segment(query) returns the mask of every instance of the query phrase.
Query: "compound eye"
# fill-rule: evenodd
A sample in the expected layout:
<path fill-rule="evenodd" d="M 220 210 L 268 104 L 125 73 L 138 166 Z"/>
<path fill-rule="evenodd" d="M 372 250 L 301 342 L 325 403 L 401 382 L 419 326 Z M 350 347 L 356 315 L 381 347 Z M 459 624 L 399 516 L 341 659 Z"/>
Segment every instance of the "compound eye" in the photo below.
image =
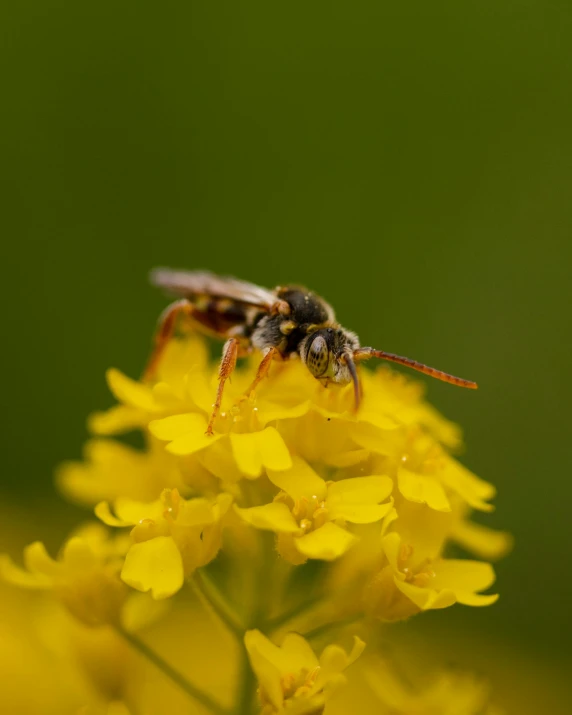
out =
<path fill-rule="evenodd" d="M 320 334 L 314 338 L 309 347 L 306 360 L 307 366 L 312 375 L 317 378 L 323 375 L 327 371 L 329 362 L 329 350 L 325 339 Z"/>

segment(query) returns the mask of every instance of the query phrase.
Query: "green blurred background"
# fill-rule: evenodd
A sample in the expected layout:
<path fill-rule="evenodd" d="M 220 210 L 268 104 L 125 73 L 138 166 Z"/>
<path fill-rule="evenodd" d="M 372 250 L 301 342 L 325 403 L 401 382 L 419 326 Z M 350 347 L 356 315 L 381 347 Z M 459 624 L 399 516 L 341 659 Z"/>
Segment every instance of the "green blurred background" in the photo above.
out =
<path fill-rule="evenodd" d="M 458 608 L 426 617 L 500 639 L 545 658 L 570 656 L 572 586 L 569 527 L 572 492 L 570 409 L 572 178 L 572 8 L 568 2 L 487 0 L 392 3 L 378 2 L 72 2 L 64 0 L 27 0 L 3 5 L 0 11 L 2 105 L 0 115 L 3 343 L 3 512 L 20 521 L 18 543 L 0 544 L 13 550 L 58 516 L 49 541 L 54 547 L 79 514 L 61 504 L 52 486 L 52 470 L 59 461 L 80 456 L 88 412 L 112 404 L 102 374 L 112 364 L 136 377 L 145 361 L 157 315 L 167 302 L 147 284 L 147 272 L 156 265 L 209 269 L 271 286 L 288 281 L 306 283 L 332 301 L 342 322 L 358 332 L 364 343 L 407 355 L 481 383 L 477 394 L 427 380 L 430 400 L 464 428 L 468 445 L 464 462 L 499 488 L 496 513 L 485 522 L 515 533 L 516 551 L 498 565 L 499 604 L 486 610 Z"/>

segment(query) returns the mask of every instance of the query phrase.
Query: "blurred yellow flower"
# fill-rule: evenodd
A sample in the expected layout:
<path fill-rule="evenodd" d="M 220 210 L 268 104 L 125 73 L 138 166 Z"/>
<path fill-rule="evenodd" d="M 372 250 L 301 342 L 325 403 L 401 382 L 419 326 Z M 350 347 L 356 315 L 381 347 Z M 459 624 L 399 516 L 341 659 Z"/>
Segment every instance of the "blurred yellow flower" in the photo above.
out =
<path fill-rule="evenodd" d="M 355 636 L 353 648 L 349 654 L 337 645 L 330 645 L 325 648 L 319 659 L 303 636 L 294 633 L 288 634 L 284 639 L 280 647 L 276 646 L 258 630 L 246 631 L 244 639 L 249 659 L 259 684 L 259 697 L 262 708 L 261 715 L 270 715 L 287 711 L 293 715 L 298 715 L 322 712 L 326 702 L 340 685 L 347 681 L 343 673 L 360 655 L 365 647 L 364 642 Z"/>
<path fill-rule="evenodd" d="M 489 703 L 489 688 L 485 682 L 470 674 L 445 671 L 439 674 L 423 688 L 412 692 L 384 663 L 380 663 L 376 669 L 370 667 L 366 673 L 366 681 L 378 699 L 381 705 L 394 715 L 453 715 L 500 715 L 499 711 Z"/>
<path fill-rule="evenodd" d="M 62 464 L 56 475 L 58 487 L 68 499 L 84 506 L 92 506 L 103 500 L 114 503 L 116 499 L 127 499 L 140 502 L 153 502 L 164 487 L 177 488 L 183 492 L 188 489 L 183 477 L 182 464 L 151 440 L 147 451 L 142 452 L 119 442 L 107 439 L 92 439 L 84 447 L 84 462 L 69 462 Z"/>
<path fill-rule="evenodd" d="M 333 715 L 344 715 L 349 712 L 366 712 L 378 715 L 503 715 L 504 712 L 491 703 L 490 686 L 485 679 L 456 669 L 444 670 L 430 666 L 417 673 L 415 666 L 408 661 L 407 654 L 400 653 L 399 658 L 402 662 L 398 668 L 389 658 L 373 654 L 362 657 L 354 670 L 354 677 L 327 710 Z"/>
<path fill-rule="evenodd" d="M 124 542 L 110 539 L 104 527 L 93 523 L 85 527 L 66 542 L 58 559 L 52 559 L 41 542 L 35 542 L 24 549 L 25 570 L 15 565 L 8 556 L 2 555 L 0 562 L 0 574 L 6 581 L 25 588 L 51 590 L 73 615 L 85 624 L 93 626 L 119 622 L 121 609 L 129 593 L 119 577 L 126 546 Z"/>

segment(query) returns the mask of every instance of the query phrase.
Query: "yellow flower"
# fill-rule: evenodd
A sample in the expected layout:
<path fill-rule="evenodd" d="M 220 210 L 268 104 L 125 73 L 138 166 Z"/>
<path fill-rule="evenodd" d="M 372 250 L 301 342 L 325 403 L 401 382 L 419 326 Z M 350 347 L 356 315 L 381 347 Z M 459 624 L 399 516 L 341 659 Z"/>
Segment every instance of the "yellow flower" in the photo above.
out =
<path fill-rule="evenodd" d="M 307 641 L 300 635 L 293 633 L 288 634 L 279 648 L 258 630 L 246 631 L 244 640 L 250 661 L 259 684 L 259 696 L 262 708 L 261 715 L 270 715 L 287 711 L 290 715 L 315 714 L 322 713 L 325 704 L 337 688 L 345 683 L 346 679 L 343 672 L 362 654 L 365 643 L 355 636 L 352 650 L 349 655 L 337 645 L 328 645 L 318 659 Z"/>
<path fill-rule="evenodd" d="M 474 522 L 468 518 L 469 508 L 463 504 L 453 509 L 453 520 L 450 527 L 449 538 L 467 551 L 487 560 L 495 561 L 503 557 L 511 550 L 513 543 L 513 538 L 508 532 L 495 530 Z"/>
<path fill-rule="evenodd" d="M 25 570 L 15 565 L 8 556 L 2 555 L 0 563 L 0 575 L 7 581 L 24 588 L 46 590 L 51 590 L 73 615 L 85 624 L 93 626 L 119 622 L 121 609 L 127 596 L 127 591 L 119 576 L 126 544 L 119 541 L 111 541 L 103 526 L 91 523 L 66 542 L 58 559 L 52 559 L 41 542 L 35 542 L 24 549 Z"/>
<path fill-rule="evenodd" d="M 120 404 L 103 413 L 95 413 L 90 417 L 89 426 L 93 433 L 100 435 L 118 434 L 147 426 L 149 421 L 163 415 L 179 413 L 196 406 L 197 391 L 193 388 L 197 384 L 194 375 L 202 376 L 208 368 L 208 354 L 204 340 L 195 337 L 185 341 L 172 341 L 166 349 L 158 369 L 158 383 L 152 386 L 131 380 L 115 369 L 108 370 L 107 377 L 109 388 Z"/>
<path fill-rule="evenodd" d="M 119 527 L 134 526 L 131 532 L 132 544 L 128 550 L 121 573 L 123 581 L 139 591 L 150 591 L 153 598 L 162 599 L 171 596 L 181 588 L 185 578 L 189 578 L 196 569 L 207 564 L 215 558 L 222 544 L 223 521 L 232 501 L 230 494 L 220 494 L 214 499 L 196 498 L 185 501 L 176 489 L 164 491 L 159 500 L 153 503 L 139 503 L 128 500 L 116 502 L 116 515 L 112 514 L 106 501 L 96 506 L 96 513 L 107 525 Z"/>
<path fill-rule="evenodd" d="M 24 587 L 52 590 L 75 616 L 88 625 L 109 624 L 166 679 L 165 691 L 177 683 L 175 712 L 184 709 L 187 697 L 212 713 L 245 712 L 255 695 L 252 674 L 237 666 L 242 638 L 259 687 L 262 714 L 321 715 L 324 710 L 336 712 L 337 686 L 346 680 L 345 670 L 364 649 L 358 638 L 350 655 L 330 644 L 318 658 L 298 630 L 314 638 L 345 620 L 373 616 L 385 623 L 456 603 L 477 606 L 492 604 L 498 596 L 482 594 L 495 580 L 490 562 L 508 549 L 511 537 L 471 521 L 472 511 L 491 512 L 495 488 L 469 471 L 450 452 L 461 447 L 460 431 L 423 400 L 420 386 L 387 370 L 363 371 L 363 402 L 356 413 L 351 386 L 324 388 L 298 360 L 276 362 L 250 398 L 243 395 L 256 373 L 258 359 L 246 361 L 227 384 L 212 436 L 205 434 L 217 386 L 218 365 L 210 361 L 203 339 L 171 340 L 162 358 L 155 383 L 136 381 L 113 369 L 107 372 L 108 385 L 120 404 L 90 418 L 90 430 L 97 436 L 87 444 L 84 461 L 65 464 L 58 473 L 59 488 L 69 499 L 91 508 L 105 525 L 130 529 L 112 541 L 101 524 L 69 539 L 57 561 L 50 558 L 41 544 L 35 543 L 25 552 L 26 571 L 5 557 L 0 562 L 3 577 Z M 446 678 L 408 693 L 381 676 L 381 697 L 366 687 L 373 707 L 350 704 L 342 712 L 446 714 L 449 698 L 458 711 L 473 715 L 476 689 Z M 106 688 L 102 698 L 84 703 L 96 712 L 167 709 L 158 680 L 143 693 L 135 675 L 118 688 Z M 167 603 L 173 607 L 153 632 L 156 652 L 134 632 L 167 610 Z M 197 652 L 192 652 L 200 627 L 212 618 L 226 630 L 227 641 L 209 631 Z M 136 450 L 108 437 L 135 429 L 142 432 L 145 446 Z M 444 558 L 454 543 L 486 561 Z M 196 599 L 172 598 L 193 575 Z M 279 648 L 261 632 L 288 634 Z M 186 651 L 173 649 L 174 633 Z M 217 562 L 198 575 L 194 573 L 218 557 Z M 208 657 L 213 678 L 205 677 Z M 373 642 L 380 627 L 371 624 Z"/>
<path fill-rule="evenodd" d="M 391 660 L 374 654 L 362 658 L 353 670 L 354 677 L 327 709 L 333 715 L 345 715 L 350 712 L 371 713 L 377 715 L 501 715 L 501 711 L 490 702 L 490 688 L 486 681 L 471 674 L 455 670 L 435 670 L 432 664 L 418 672 L 418 668 L 411 660 L 411 653 L 407 652 L 398 655 L 400 663 L 399 670 Z"/>
<path fill-rule="evenodd" d="M 494 571 L 489 563 L 466 560 L 436 558 L 434 559 L 419 558 L 413 546 L 404 542 L 397 532 L 392 532 L 383 536 L 382 545 L 387 563 L 371 580 L 365 592 L 365 604 L 367 612 L 383 620 L 390 621 L 408 617 L 420 611 L 445 608 L 457 603 L 475 606 L 483 606 L 492 604 L 498 599 L 498 595 L 485 595 L 478 593 L 491 586 L 495 579 Z"/>
<path fill-rule="evenodd" d="M 270 504 L 248 508 L 235 508 L 245 521 L 258 528 L 274 531 L 278 534 L 278 550 L 284 558 L 292 563 L 302 563 L 308 558 L 331 561 L 345 553 L 356 542 L 356 537 L 344 527 L 346 522 L 361 524 L 379 521 L 388 513 L 392 506 L 391 502 L 384 504 L 379 503 L 389 496 L 393 487 L 392 479 L 384 476 L 366 476 L 326 483 L 302 458 L 295 457 L 292 468 L 284 471 L 268 471 L 268 477 L 273 484 L 282 489 Z"/>
<path fill-rule="evenodd" d="M 351 389 L 324 389 L 296 359 L 275 364 L 252 398 L 241 399 L 245 388 L 253 379 L 255 364 L 237 372 L 225 391 L 221 413 L 212 436 L 205 434 L 217 380 L 217 366 L 209 364 L 204 344 L 195 337 L 184 341 L 172 340 L 160 364 L 156 384 L 138 383 L 113 370 L 108 373 L 109 386 L 123 405 L 91 421 L 97 432 L 109 433 L 137 425 L 146 431 L 152 448 L 173 461 L 164 486 L 181 488 L 181 464 L 192 459 L 189 471 L 219 479 L 219 489 L 235 494 L 237 512 L 249 525 L 276 532 L 278 552 L 291 564 L 301 564 L 309 558 L 331 561 L 343 556 L 357 541 L 363 525 L 387 517 L 394 503 L 394 514 L 383 531 L 397 531 L 415 554 L 415 569 L 442 563 L 442 552 L 450 540 L 482 551 L 492 544 L 492 532 L 479 532 L 466 517 L 470 509 L 490 511 L 494 488 L 468 471 L 445 450 L 460 447 L 460 431 L 423 401 L 420 386 L 386 369 L 363 373 L 364 398 L 358 415 L 353 414 Z M 137 491 L 126 484 L 120 496 L 105 488 L 121 523 L 136 524 L 139 519 L 150 519 L 154 526 L 133 530 L 141 549 L 130 549 L 124 574 L 136 588 L 151 590 L 155 598 L 173 594 L 196 566 L 183 565 L 171 531 L 150 507 L 131 503 Z M 349 571 L 359 566 L 370 572 L 362 575 L 368 583 L 391 581 L 390 593 L 398 593 L 405 615 L 453 598 L 427 596 L 428 590 L 416 595 L 417 604 L 404 594 L 424 578 L 410 565 L 390 566 L 380 538 L 367 537 L 367 558 L 358 558 Z M 247 505 L 242 481 L 263 479 L 256 493 L 250 490 Z M 87 476 L 74 467 L 75 490 L 86 489 Z M 97 514 L 115 525 L 109 509 L 101 505 Z M 158 558 L 170 564 L 158 580 L 156 564 Z M 216 494 L 216 485 L 201 477 L 204 490 Z M 420 515 L 424 529 L 416 528 L 414 538 L 410 527 Z M 500 535 L 493 550 L 499 552 L 503 545 Z M 456 589 L 447 584 L 445 593 Z M 268 481 L 277 491 L 268 491 Z M 462 596 L 454 601 L 470 602 Z"/>
<path fill-rule="evenodd" d="M 380 702 L 394 715 L 408 715 L 413 712 L 417 715 L 482 715 L 493 714 L 493 709 L 489 702 L 489 688 L 486 683 L 471 674 L 446 671 L 439 674 L 425 687 L 413 692 L 400 681 L 391 670 L 380 663 L 376 669 L 370 668 L 366 674 L 366 680 Z"/>
<path fill-rule="evenodd" d="M 75 502 L 83 505 L 92 506 L 103 500 L 114 502 L 118 499 L 128 499 L 141 502 L 154 502 L 164 488 L 188 489 L 184 481 L 181 462 L 167 453 L 152 440 L 148 450 L 142 452 L 116 441 L 104 439 L 93 439 L 88 442 L 84 449 L 85 460 L 81 462 L 66 462 L 59 468 L 57 476 L 58 485 L 65 496 Z"/>

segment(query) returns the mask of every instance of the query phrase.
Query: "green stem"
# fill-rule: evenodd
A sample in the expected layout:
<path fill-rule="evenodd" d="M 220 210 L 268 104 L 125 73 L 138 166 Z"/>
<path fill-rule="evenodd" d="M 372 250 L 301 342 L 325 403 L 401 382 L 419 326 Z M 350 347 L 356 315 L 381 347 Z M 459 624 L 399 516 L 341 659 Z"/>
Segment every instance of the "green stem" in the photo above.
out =
<path fill-rule="evenodd" d="M 355 616 L 355 615 L 337 622 L 323 624 L 303 634 L 303 637 L 307 640 L 312 640 L 330 631 L 339 629 L 362 620 L 362 616 Z"/>
<path fill-rule="evenodd" d="M 242 663 L 242 671 L 237 706 L 237 712 L 241 715 L 251 715 L 252 711 L 252 704 L 254 693 L 255 679 L 253 670 L 252 670 L 246 649 L 243 646 Z"/>
<path fill-rule="evenodd" d="M 197 570 L 191 582 L 199 598 L 205 607 L 216 615 L 239 640 L 242 641 L 246 629 L 231 605 L 226 600 L 215 585 L 206 574 Z"/>
<path fill-rule="evenodd" d="M 276 617 L 267 621 L 264 625 L 264 629 L 269 631 L 271 633 L 283 626 L 296 617 L 305 613 L 323 601 L 323 596 L 315 596 L 295 606 Z"/>
<path fill-rule="evenodd" d="M 116 629 L 121 636 L 136 650 L 151 662 L 158 668 L 170 679 L 191 697 L 216 715 L 230 715 L 227 711 L 207 694 L 192 684 L 180 673 L 169 664 L 159 655 L 135 635 L 118 625 Z"/>
<path fill-rule="evenodd" d="M 272 582 L 274 549 L 273 540 L 263 534 L 259 540 L 260 554 L 260 568 L 252 574 L 252 586 L 255 597 L 248 619 L 249 629 L 263 628 L 265 623 L 268 610 L 268 597 L 269 593 L 266 584 Z M 256 679 L 243 638 L 242 649 L 242 661 L 241 674 L 237 694 L 237 715 L 251 715 L 256 685 Z"/>

